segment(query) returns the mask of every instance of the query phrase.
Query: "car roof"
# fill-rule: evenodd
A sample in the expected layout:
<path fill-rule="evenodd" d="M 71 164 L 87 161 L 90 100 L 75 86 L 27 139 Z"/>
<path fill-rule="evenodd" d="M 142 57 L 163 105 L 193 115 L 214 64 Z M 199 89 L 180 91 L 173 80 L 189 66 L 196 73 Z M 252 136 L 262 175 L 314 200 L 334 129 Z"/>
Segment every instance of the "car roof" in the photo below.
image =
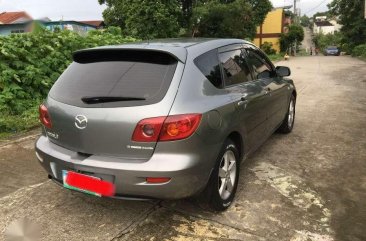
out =
<path fill-rule="evenodd" d="M 238 44 L 251 43 L 247 41 L 239 39 L 226 39 L 204 38 L 177 38 L 173 39 L 160 39 L 148 41 L 144 41 L 124 44 L 118 45 L 104 46 L 88 49 L 86 49 L 75 52 L 75 54 L 82 54 L 83 52 L 96 51 L 110 50 L 114 49 L 123 50 L 134 50 L 138 51 L 149 50 L 153 51 L 164 52 L 171 55 L 176 58 L 181 62 L 185 63 L 187 57 L 187 53 L 190 48 L 199 46 L 200 47 L 209 47 L 212 49 L 232 44 Z"/>
<path fill-rule="evenodd" d="M 175 38 L 171 39 L 158 39 L 150 41 L 146 41 L 138 42 L 134 43 L 134 45 L 149 46 L 155 46 L 176 47 L 189 48 L 196 45 L 218 44 L 222 45 L 226 45 L 234 43 L 242 42 L 246 42 L 244 40 L 238 39 L 230 39 L 210 38 Z M 118 45 L 122 47 L 127 45 Z"/>

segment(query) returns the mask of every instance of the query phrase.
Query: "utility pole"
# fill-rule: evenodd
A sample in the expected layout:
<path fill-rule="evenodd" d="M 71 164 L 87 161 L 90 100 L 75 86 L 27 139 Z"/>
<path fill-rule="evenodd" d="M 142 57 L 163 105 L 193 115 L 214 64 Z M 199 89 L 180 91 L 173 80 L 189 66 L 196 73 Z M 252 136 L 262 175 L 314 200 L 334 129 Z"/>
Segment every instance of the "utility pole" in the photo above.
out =
<path fill-rule="evenodd" d="M 294 22 L 296 23 L 300 22 L 298 21 L 300 16 L 298 16 L 299 10 L 298 12 L 297 6 L 297 2 L 300 0 L 294 0 Z"/>
<path fill-rule="evenodd" d="M 298 21 L 299 19 L 297 8 L 297 0 L 294 0 L 294 23 L 298 24 L 300 22 Z M 294 56 L 296 56 L 297 46 L 297 40 L 296 38 L 294 45 L 294 53 L 293 51 Z"/>

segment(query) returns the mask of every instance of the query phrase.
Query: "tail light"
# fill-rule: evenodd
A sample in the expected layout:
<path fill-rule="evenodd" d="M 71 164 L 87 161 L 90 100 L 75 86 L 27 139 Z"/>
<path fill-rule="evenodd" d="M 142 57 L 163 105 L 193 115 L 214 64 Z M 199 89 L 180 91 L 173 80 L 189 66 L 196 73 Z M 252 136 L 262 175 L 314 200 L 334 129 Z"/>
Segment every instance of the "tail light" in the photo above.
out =
<path fill-rule="evenodd" d="M 168 116 L 165 121 L 160 134 L 159 140 L 162 141 L 167 141 L 178 140 L 187 138 L 192 135 L 197 128 L 200 122 L 201 118 L 201 114 L 184 114 L 186 115 L 182 115 Z"/>
<path fill-rule="evenodd" d="M 132 138 L 133 141 L 144 142 L 155 142 L 157 141 L 162 127 L 165 119 L 167 118 L 165 117 L 155 117 L 157 118 L 152 118 L 141 120 L 137 125 L 134 131 Z"/>
<path fill-rule="evenodd" d="M 42 105 L 39 106 L 39 118 L 42 124 L 46 127 L 50 129 L 52 128 L 52 125 L 49 113 L 48 114 L 48 110 L 46 106 L 42 104 Z"/>
<path fill-rule="evenodd" d="M 176 115 L 165 117 L 158 117 L 141 120 L 137 125 L 134 131 L 132 138 L 133 141 L 142 142 L 170 141 L 183 139 L 187 138 L 192 135 L 197 128 L 200 122 L 202 115 L 200 114 L 185 114 L 181 115 Z"/>

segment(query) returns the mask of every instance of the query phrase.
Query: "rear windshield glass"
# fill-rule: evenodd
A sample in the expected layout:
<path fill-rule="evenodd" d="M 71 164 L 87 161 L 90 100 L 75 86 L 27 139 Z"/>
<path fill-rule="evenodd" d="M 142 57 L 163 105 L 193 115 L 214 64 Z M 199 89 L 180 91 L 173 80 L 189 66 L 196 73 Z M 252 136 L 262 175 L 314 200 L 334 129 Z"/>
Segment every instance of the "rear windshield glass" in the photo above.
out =
<path fill-rule="evenodd" d="M 74 55 L 74 61 L 60 77 L 50 91 L 50 97 L 63 103 L 81 107 L 114 107 L 143 105 L 156 103 L 162 100 L 166 93 L 169 87 L 177 65 L 177 61 L 170 55 L 163 53 L 148 51 L 98 51 L 81 53 Z M 138 98 L 142 100 L 128 100 L 103 103 L 84 103 L 81 99 L 86 97 L 125 97 Z"/>
<path fill-rule="evenodd" d="M 329 47 L 326 49 L 331 50 L 338 50 L 338 48 L 336 47 Z"/>

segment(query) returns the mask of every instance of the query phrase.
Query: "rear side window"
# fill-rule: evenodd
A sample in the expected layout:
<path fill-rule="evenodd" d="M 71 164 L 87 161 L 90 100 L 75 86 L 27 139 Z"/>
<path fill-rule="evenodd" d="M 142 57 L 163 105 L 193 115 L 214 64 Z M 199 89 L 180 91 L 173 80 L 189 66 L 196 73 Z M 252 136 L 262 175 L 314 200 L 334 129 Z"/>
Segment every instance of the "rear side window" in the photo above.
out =
<path fill-rule="evenodd" d="M 222 81 L 220 67 L 217 54 L 217 50 L 215 49 L 201 55 L 194 60 L 194 62 L 199 69 L 206 77 L 215 87 L 220 88 L 222 87 Z"/>
<path fill-rule="evenodd" d="M 225 86 L 229 86 L 246 82 L 251 80 L 251 73 L 248 66 L 247 66 L 243 52 L 239 49 L 231 51 L 225 52 L 219 54 L 219 58 L 224 71 L 225 85 Z"/>
<path fill-rule="evenodd" d="M 84 107 L 114 107 L 143 105 L 156 103 L 163 99 L 169 87 L 177 65 L 177 61 L 170 55 L 163 53 L 148 51 L 134 51 L 130 50 L 124 51 L 112 50 L 106 51 L 93 51 L 77 53 L 74 57 L 74 61 L 60 77 L 50 91 L 50 97 L 58 101 L 75 106 Z M 88 104 L 83 102 L 81 99 L 87 97 L 130 97 L 141 98 L 141 100 L 118 101 L 105 103 Z"/>

